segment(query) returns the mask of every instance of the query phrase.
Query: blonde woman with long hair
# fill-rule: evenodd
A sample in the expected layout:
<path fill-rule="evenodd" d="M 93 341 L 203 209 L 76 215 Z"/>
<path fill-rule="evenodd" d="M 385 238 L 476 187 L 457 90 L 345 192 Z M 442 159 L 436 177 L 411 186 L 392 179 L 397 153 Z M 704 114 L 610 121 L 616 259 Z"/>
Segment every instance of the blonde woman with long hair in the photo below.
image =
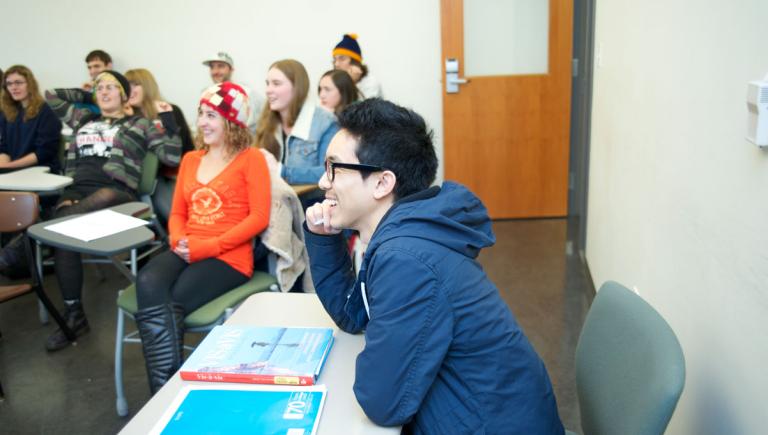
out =
<path fill-rule="evenodd" d="M 170 107 L 176 124 L 179 128 L 179 133 L 182 144 L 182 155 L 194 149 L 194 144 L 183 113 L 179 107 L 174 104 L 167 103 L 162 96 L 157 83 L 153 75 L 149 70 L 142 68 L 137 68 L 126 71 L 125 76 L 131 86 L 131 92 L 128 102 L 129 110 L 154 122 L 156 126 L 162 127 L 157 110 Z M 166 225 L 169 214 L 178 168 L 162 165 L 153 197 L 153 206 L 162 223 Z"/>
<path fill-rule="evenodd" d="M 338 130 L 338 125 L 333 114 L 316 105 L 307 102 L 309 87 L 309 78 L 305 68 L 300 62 L 292 59 L 284 59 L 271 64 L 267 74 L 266 89 L 267 101 L 262 112 L 257 129 L 255 144 L 271 153 L 267 155 L 267 161 L 273 171 L 279 171 L 280 175 L 290 184 L 315 184 L 325 171 L 324 160 L 326 151 L 331 140 Z"/>

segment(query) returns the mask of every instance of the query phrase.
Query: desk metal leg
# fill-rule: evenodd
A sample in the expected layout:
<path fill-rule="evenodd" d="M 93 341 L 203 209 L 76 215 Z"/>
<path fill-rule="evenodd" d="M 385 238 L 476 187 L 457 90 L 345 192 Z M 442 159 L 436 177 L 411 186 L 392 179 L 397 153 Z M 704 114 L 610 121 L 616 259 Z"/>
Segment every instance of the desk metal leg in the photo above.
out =
<path fill-rule="evenodd" d="M 133 276 L 136 277 L 137 275 L 137 251 L 136 249 L 132 249 L 130 254 L 131 258 L 131 271 Z"/>
<path fill-rule="evenodd" d="M 112 262 L 118 270 L 122 273 L 134 284 L 136 280 L 137 270 L 137 251 L 135 248 L 130 251 L 130 270 L 118 257 L 110 257 Z"/>
<path fill-rule="evenodd" d="M 25 239 L 25 248 L 27 261 L 30 269 L 30 275 L 36 278 L 33 289 L 37 295 L 41 306 L 40 313 L 46 313 L 46 318 L 49 312 L 54 318 L 54 319 L 64 333 L 68 340 L 74 344 L 76 338 L 74 333 L 67 325 L 65 320 L 59 312 L 55 308 L 45 292 L 43 284 L 43 275 L 41 269 L 37 267 L 39 264 L 37 258 L 33 258 L 32 249 L 28 239 Z M 39 247 L 36 245 L 34 257 L 38 257 Z"/>
<path fill-rule="evenodd" d="M 115 379 L 116 397 L 116 406 L 117 414 L 121 417 L 128 415 L 128 409 L 127 400 L 125 396 L 123 384 L 123 373 L 122 366 L 125 320 L 125 316 L 121 308 L 118 307 L 117 312 L 117 323 L 115 345 Z"/>
<path fill-rule="evenodd" d="M 124 390 L 123 379 L 123 347 L 125 340 L 125 315 L 122 309 L 118 307 L 117 312 L 117 328 L 115 342 L 115 377 L 116 399 L 116 406 L 117 414 L 121 417 L 127 416 L 129 412 Z M 135 284 L 137 273 L 137 250 L 133 248 L 130 252 L 130 270 L 120 261 L 113 257 L 112 260 L 123 273 Z"/>
<path fill-rule="evenodd" d="M 46 313 L 50 312 L 56 322 L 64 333 L 68 340 L 74 344 L 76 337 L 73 331 L 68 327 L 64 318 L 59 313 L 48 298 L 42 286 L 39 282 L 35 287 L 35 292 L 37 293 L 38 299 L 43 308 L 41 309 L 47 312 Z"/>
<path fill-rule="evenodd" d="M 43 270 L 42 257 L 41 246 L 40 242 L 36 241 L 34 250 L 36 267 L 36 271 L 38 275 L 38 283 L 42 284 L 43 280 Z M 42 324 L 46 325 L 49 321 L 49 317 L 48 312 L 42 300 L 38 299 L 38 303 L 39 319 Z"/>

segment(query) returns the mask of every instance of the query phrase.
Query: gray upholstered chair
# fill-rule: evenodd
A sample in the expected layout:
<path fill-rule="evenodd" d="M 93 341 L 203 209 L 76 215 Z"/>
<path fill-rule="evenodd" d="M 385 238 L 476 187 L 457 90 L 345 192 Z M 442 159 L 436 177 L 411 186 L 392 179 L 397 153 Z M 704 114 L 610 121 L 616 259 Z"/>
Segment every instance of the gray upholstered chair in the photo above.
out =
<path fill-rule="evenodd" d="M 682 350 L 674 332 L 657 311 L 636 294 L 618 283 L 609 281 L 604 284 L 598 292 L 588 313 L 576 349 L 576 379 L 583 433 L 587 435 L 620 434 L 647 435 L 663 434 L 675 409 L 685 383 L 685 363 Z"/>

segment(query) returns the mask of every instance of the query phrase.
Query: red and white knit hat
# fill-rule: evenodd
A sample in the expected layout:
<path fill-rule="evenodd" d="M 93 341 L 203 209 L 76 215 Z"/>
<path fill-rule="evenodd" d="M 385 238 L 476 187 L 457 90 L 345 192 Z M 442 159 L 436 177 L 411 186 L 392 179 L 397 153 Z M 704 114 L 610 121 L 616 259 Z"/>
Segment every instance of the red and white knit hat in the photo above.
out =
<path fill-rule="evenodd" d="M 231 82 L 224 82 L 214 85 L 205 90 L 201 96 L 200 105 L 204 104 L 214 109 L 226 119 L 233 122 L 243 128 L 247 128 L 247 124 L 250 114 L 250 109 L 247 93 L 238 85 Z"/>

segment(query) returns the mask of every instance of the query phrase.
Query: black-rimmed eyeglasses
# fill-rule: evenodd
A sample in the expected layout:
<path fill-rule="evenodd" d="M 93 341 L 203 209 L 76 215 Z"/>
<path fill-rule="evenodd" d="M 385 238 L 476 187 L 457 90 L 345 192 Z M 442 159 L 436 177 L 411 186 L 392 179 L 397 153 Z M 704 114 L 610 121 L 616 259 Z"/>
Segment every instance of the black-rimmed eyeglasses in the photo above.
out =
<path fill-rule="evenodd" d="M 344 163 L 328 161 L 326 159 L 325 166 L 325 171 L 327 179 L 332 183 L 335 178 L 335 172 L 337 168 L 357 170 L 363 172 L 373 172 L 384 171 L 385 169 L 379 166 L 363 164 Z"/>

